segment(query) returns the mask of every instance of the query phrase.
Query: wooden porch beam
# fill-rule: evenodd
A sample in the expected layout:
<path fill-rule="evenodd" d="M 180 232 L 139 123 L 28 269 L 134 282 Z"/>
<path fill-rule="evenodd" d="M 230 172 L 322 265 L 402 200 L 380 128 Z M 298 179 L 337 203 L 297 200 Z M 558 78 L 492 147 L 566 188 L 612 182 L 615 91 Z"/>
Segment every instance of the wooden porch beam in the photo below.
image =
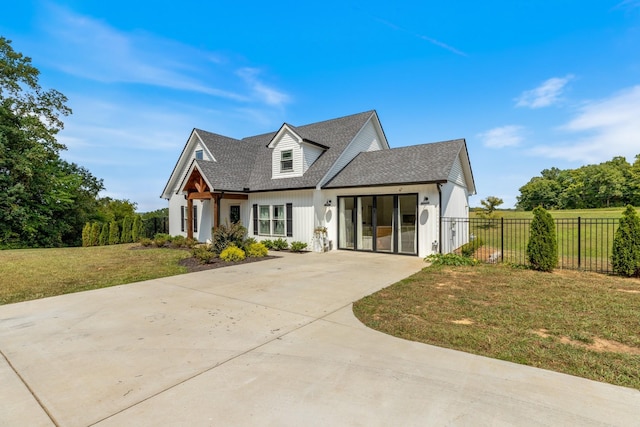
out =
<path fill-rule="evenodd" d="M 209 192 L 191 192 L 187 195 L 189 200 L 200 199 L 209 199 L 213 198 L 213 195 Z"/>
<path fill-rule="evenodd" d="M 221 195 L 222 200 L 223 199 L 236 200 L 248 200 L 248 195 L 244 194 L 229 194 L 225 193 Z"/>

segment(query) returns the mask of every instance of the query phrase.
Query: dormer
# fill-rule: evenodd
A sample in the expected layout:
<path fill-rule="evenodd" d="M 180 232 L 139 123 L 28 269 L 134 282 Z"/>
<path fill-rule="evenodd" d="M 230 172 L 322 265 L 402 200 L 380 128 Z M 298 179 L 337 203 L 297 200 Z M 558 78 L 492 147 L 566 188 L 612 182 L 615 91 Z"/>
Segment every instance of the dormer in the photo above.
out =
<path fill-rule="evenodd" d="M 302 176 L 315 161 L 328 147 L 305 138 L 301 136 L 299 131 L 294 127 L 285 123 L 276 134 L 267 147 L 272 150 L 272 179 L 298 177 Z"/>

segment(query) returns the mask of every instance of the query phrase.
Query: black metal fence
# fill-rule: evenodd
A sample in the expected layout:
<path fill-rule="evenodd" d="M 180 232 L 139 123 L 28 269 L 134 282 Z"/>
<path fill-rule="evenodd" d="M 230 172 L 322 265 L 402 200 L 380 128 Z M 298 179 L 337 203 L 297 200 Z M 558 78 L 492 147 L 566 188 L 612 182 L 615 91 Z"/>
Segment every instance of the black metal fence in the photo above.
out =
<path fill-rule="evenodd" d="M 151 217 L 143 220 L 144 237 L 153 239 L 155 235 L 159 233 L 169 234 L 169 217 Z"/>
<path fill-rule="evenodd" d="M 531 219 L 514 219 L 450 218 L 441 218 L 441 247 L 443 252 L 454 252 L 467 242 L 480 239 L 482 244 L 474 255 L 481 261 L 490 262 L 506 262 L 524 265 L 528 264 L 526 249 L 529 238 Z M 611 257 L 614 234 L 618 226 L 618 218 L 578 218 L 555 219 L 559 260 L 558 267 L 565 269 L 578 269 L 606 273 L 612 273 Z"/>

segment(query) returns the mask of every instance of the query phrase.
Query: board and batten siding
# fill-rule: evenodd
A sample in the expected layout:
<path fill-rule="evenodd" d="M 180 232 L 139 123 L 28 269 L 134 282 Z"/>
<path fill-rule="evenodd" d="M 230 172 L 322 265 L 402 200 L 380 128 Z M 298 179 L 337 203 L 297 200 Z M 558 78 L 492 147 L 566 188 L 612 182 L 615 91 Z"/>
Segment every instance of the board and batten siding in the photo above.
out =
<path fill-rule="evenodd" d="M 281 237 L 285 239 L 290 243 L 293 241 L 300 241 L 308 244 L 311 249 L 314 226 L 313 190 L 296 190 L 294 191 L 287 191 L 264 193 L 254 193 L 249 195 L 249 199 L 247 204 L 249 211 L 249 221 L 246 225 L 248 230 L 248 235 L 258 240 L 273 239 Z M 292 203 L 293 219 L 293 233 L 292 237 L 280 236 L 253 235 L 253 205 L 285 205 L 288 203 Z"/>
<path fill-rule="evenodd" d="M 323 185 L 339 172 L 361 152 L 377 151 L 383 149 L 384 147 L 379 135 L 370 119 L 363 127 L 359 133 L 343 152 L 331 168 L 325 177 L 325 180 L 320 184 Z"/>
<path fill-rule="evenodd" d="M 303 157 L 302 148 L 299 142 L 290 132 L 285 132 L 272 150 L 272 178 L 274 179 L 294 177 L 302 176 L 303 172 Z M 293 171 L 281 173 L 280 169 L 281 161 L 281 151 L 292 150 L 293 160 Z"/>

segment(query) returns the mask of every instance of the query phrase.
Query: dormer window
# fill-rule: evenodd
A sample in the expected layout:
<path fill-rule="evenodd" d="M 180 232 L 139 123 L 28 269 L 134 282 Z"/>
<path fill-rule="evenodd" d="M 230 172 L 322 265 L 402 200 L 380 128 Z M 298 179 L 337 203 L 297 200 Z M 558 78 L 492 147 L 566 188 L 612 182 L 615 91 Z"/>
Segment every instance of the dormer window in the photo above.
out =
<path fill-rule="evenodd" d="M 293 171 L 293 150 L 286 150 L 281 152 L 281 162 L 280 160 L 281 165 L 280 172 L 289 172 Z"/>
<path fill-rule="evenodd" d="M 195 153 L 195 159 L 199 160 L 203 160 L 203 150 L 196 150 Z"/>

